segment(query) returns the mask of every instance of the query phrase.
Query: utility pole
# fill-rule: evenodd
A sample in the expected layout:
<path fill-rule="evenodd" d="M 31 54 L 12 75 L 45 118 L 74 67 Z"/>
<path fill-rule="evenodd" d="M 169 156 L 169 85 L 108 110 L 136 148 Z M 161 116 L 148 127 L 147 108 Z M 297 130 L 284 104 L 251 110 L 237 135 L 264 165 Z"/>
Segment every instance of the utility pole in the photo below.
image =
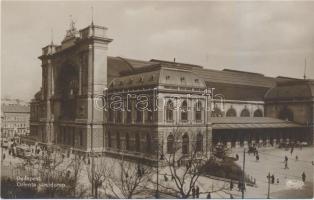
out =
<path fill-rule="evenodd" d="M 242 199 L 244 199 L 244 195 L 245 185 L 245 149 L 244 147 L 243 156 L 243 172 L 242 181 L 243 183 L 241 191 L 242 191 Z"/>
<path fill-rule="evenodd" d="M 267 177 L 268 179 L 268 188 L 267 199 L 270 199 L 270 172 L 269 172 Z"/>
<path fill-rule="evenodd" d="M 156 154 L 157 158 L 157 178 L 156 176 L 157 180 L 156 178 L 157 183 L 156 188 L 156 199 L 160 198 L 159 197 L 159 139 L 157 134 L 157 156 Z"/>

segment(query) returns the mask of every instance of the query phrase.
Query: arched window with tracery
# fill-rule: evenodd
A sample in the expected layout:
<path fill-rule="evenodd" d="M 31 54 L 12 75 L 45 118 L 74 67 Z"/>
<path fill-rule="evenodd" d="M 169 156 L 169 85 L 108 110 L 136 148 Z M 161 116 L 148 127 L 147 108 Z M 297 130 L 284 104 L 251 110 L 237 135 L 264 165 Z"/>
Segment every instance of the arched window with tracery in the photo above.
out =
<path fill-rule="evenodd" d="M 166 110 L 165 108 L 166 112 L 166 121 L 173 121 L 173 117 L 174 105 L 172 101 L 170 100 L 169 100 L 166 105 Z"/>
<path fill-rule="evenodd" d="M 174 153 L 174 137 L 171 133 L 167 138 L 167 153 L 169 154 Z"/>
<path fill-rule="evenodd" d="M 189 152 L 189 137 L 187 133 L 185 133 L 182 137 L 182 154 L 188 154 Z"/>
<path fill-rule="evenodd" d="M 196 149 L 195 147 L 196 152 L 200 152 L 203 151 L 203 135 L 200 133 L 198 133 L 196 137 Z"/>
<path fill-rule="evenodd" d="M 187 121 L 188 119 L 188 109 L 187 102 L 188 101 L 184 100 L 181 105 L 180 109 L 181 113 L 181 121 Z"/>
<path fill-rule="evenodd" d="M 249 110 L 245 108 L 245 109 L 242 110 L 240 116 L 243 117 L 249 117 L 250 115 L 250 114 Z"/>
<path fill-rule="evenodd" d="M 202 104 L 199 100 L 195 105 L 194 108 L 195 116 L 195 120 L 197 121 L 201 121 L 202 119 L 202 113 L 203 107 L 202 109 Z"/>
<path fill-rule="evenodd" d="M 259 109 L 255 110 L 255 111 L 253 116 L 256 117 L 263 117 L 263 112 Z"/>
<path fill-rule="evenodd" d="M 236 117 L 237 116 L 236 112 L 234 108 L 231 108 L 227 111 L 226 116 L 229 117 Z"/>

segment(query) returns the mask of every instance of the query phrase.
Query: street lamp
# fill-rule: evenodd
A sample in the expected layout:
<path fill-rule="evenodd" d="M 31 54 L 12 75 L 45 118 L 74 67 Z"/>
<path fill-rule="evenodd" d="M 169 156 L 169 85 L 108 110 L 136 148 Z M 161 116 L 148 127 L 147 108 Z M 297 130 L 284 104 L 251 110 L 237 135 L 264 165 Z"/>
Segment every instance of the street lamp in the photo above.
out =
<path fill-rule="evenodd" d="M 156 196 L 155 196 L 158 200 L 159 196 L 159 160 L 164 160 L 164 156 L 162 152 L 161 156 L 159 153 L 159 145 L 160 147 L 158 138 L 157 136 L 157 156 L 156 154 L 157 162 L 157 179 L 156 192 Z M 160 156 L 160 158 L 158 157 Z"/>

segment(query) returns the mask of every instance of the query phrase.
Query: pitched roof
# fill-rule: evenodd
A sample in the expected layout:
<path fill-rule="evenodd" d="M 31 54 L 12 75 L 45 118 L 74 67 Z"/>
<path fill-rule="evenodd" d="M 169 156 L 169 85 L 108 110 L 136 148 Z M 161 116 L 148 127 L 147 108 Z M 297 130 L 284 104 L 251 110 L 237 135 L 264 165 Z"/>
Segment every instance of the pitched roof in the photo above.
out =
<path fill-rule="evenodd" d="M 282 81 L 277 83 L 277 85 L 270 89 L 265 95 L 265 99 L 268 100 L 290 99 L 297 99 L 310 98 L 314 97 L 314 80 L 290 80 L 288 81 Z"/>
<path fill-rule="evenodd" d="M 296 123 L 275 118 L 265 117 L 213 117 L 210 119 L 213 125 L 213 129 L 236 129 L 236 128 L 240 129 L 255 128 L 285 128 L 302 127 L 304 127 Z"/>
<path fill-rule="evenodd" d="M 221 70 L 205 69 L 197 69 L 199 68 L 193 70 L 196 73 L 207 82 L 213 82 L 226 83 L 239 85 L 243 85 L 254 86 L 270 88 L 274 86 L 276 82 L 276 78 L 268 77 L 265 76 L 261 74 L 231 70 L 225 70 L 219 71 Z"/>

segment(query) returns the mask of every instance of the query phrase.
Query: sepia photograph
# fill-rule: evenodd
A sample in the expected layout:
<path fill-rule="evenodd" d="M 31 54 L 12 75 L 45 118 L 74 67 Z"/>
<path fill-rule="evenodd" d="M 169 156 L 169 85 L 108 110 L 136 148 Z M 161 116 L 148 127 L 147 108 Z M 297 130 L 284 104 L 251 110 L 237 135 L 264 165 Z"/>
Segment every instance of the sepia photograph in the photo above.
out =
<path fill-rule="evenodd" d="M 72 1 L 68 0 L 34 1 L 17 1 L 1 0 L 1 199 L 313 199 L 314 155 L 314 1 L 161 1 L 126 0 L 116 1 Z"/>

